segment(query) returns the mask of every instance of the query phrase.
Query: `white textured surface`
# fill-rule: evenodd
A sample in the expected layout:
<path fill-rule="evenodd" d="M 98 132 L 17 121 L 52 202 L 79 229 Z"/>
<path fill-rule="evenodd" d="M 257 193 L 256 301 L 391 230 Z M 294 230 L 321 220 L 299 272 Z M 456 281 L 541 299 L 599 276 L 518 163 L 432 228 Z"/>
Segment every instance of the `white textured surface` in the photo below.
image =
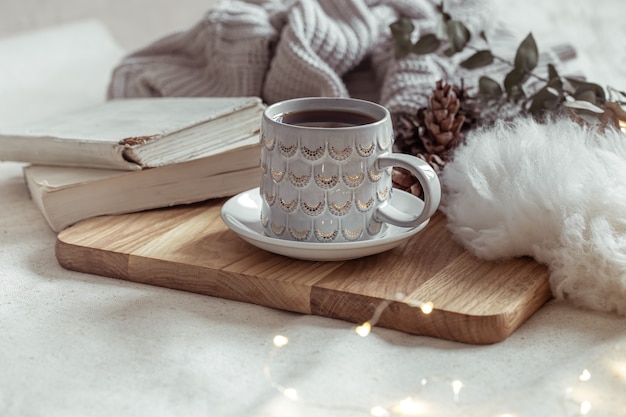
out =
<path fill-rule="evenodd" d="M 367 338 L 358 337 L 350 323 L 299 315 L 246 304 L 67 271 L 58 266 L 54 256 L 54 236 L 31 202 L 22 179 L 20 163 L 0 163 L 0 375 L 0 416 L 369 416 L 371 407 L 380 406 L 389 410 L 406 398 L 422 396 L 425 412 L 413 415 L 442 415 L 491 416 L 577 416 L 583 399 L 591 402 L 590 416 L 626 416 L 623 394 L 626 390 L 626 375 L 617 373 L 612 361 L 626 362 L 626 324 L 623 318 L 575 309 L 563 303 L 550 302 L 503 343 L 478 347 L 375 328 Z M 513 22 L 523 35 L 531 28 L 541 48 L 545 41 L 572 41 L 581 51 L 586 72 L 592 80 L 626 89 L 624 42 L 626 31 L 621 13 L 622 0 L 551 2 L 544 1 L 518 2 L 500 2 L 501 16 Z M 78 104 L 64 95 L 66 85 L 57 83 L 57 95 L 42 96 L 41 109 L 60 109 Z M 275 384 L 296 389 L 301 400 L 291 401 L 269 382 L 263 370 L 269 364 Z M 26 109 L 30 104 L 17 94 L 0 96 L 3 105 Z M 170 8 L 179 14 L 178 2 L 158 2 L 161 18 L 168 19 Z M 273 354 L 272 339 L 277 333 L 289 337 L 289 344 Z M 454 404 L 450 382 L 455 379 L 463 382 L 458 404 Z M 92 100 L 103 81 L 85 89 L 85 100 Z M 577 379 L 585 367 L 591 372 L 591 379 L 584 384 Z M 135 11 L 134 20 L 141 23 L 141 12 Z M 73 2 L 65 0 L 56 4 L 71 7 Z"/>

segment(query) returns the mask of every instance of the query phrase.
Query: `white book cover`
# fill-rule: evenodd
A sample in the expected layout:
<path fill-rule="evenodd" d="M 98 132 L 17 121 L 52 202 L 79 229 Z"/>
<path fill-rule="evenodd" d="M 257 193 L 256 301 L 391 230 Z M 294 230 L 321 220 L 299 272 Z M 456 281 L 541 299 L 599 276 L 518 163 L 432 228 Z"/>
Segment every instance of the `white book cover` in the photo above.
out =
<path fill-rule="evenodd" d="M 111 100 L 87 108 L 0 130 L 0 160 L 19 161 L 38 164 L 133 170 L 154 167 L 196 159 L 215 154 L 259 132 L 262 113 L 264 106 L 258 97 L 210 97 L 186 98 L 144 98 Z"/>
<path fill-rule="evenodd" d="M 76 222 L 93 216 L 119 214 L 197 202 L 209 199 L 230 196 L 254 187 L 258 186 L 260 175 L 259 167 L 260 153 L 260 146 L 256 137 L 241 142 L 249 144 L 210 156 L 180 163 L 133 171 L 36 165 L 24 166 L 24 177 L 32 199 L 53 230 L 58 232 Z"/>

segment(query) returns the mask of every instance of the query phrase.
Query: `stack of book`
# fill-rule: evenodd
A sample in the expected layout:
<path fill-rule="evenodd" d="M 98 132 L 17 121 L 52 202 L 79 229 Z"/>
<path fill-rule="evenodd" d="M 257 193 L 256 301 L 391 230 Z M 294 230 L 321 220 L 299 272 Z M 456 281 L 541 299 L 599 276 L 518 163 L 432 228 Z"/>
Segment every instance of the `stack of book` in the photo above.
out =
<path fill-rule="evenodd" d="M 208 98 L 147 98 L 112 100 L 92 107 L 21 126 L 13 127 L 0 132 L 0 160 L 29 162 L 24 168 L 24 178 L 34 202 L 56 233 L 81 220 L 94 216 L 127 213 L 230 196 L 258 186 L 260 149 L 259 132 L 264 105 L 258 97 Z"/>

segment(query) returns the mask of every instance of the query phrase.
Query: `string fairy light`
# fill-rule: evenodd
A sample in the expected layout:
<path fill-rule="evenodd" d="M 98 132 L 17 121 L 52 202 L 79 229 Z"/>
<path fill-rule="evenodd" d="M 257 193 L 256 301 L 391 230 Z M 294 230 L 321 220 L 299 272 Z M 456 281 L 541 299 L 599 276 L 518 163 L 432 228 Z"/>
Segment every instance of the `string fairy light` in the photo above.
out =
<path fill-rule="evenodd" d="M 437 406 L 439 411 L 445 409 L 446 401 L 445 390 L 446 384 L 448 388 L 448 407 L 455 407 L 450 409 L 450 415 L 457 415 L 462 410 L 467 411 L 472 404 L 466 392 L 463 396 L 465 400 L 461 401 L 461 393 L 467 385 L 459 379 L 429 376 L 417 379 L 418 384 L 415 391 L 409 396 L 393 401 L 388 405 L 371 405 L 352 406 L 322 404 L 302 397 L 299 388 L 292 386 L 286 386 L 276 381 L 271 373 L 271 364 L 276 355 L 293 343 L 288 337 L 282 334 L 277 334 L 272 338 L 271 351 L 264 367 L 264 373 L 268 382 L 287 399 L 301 403 L 326 408 L 359 410 L 373 417 L 418 417 L 430 415 L 437 409 L 431 407 Z M 618 408 L 626 416 L 626 408 L 621 401 L 622 395 L 626 390 L 626 350 L 616 344 L 610 352 L 604 352 L 580 371 L 574 383 L 565 390 L 565 399 L 570 403 L 569 410 L 564 413 L 562 417 L 615 415 L 606 413 Z M 379 304 L 370 319 L 352 329 L 363 338 L 369 336 L 384 311 L 393 301 L 387 301 Z M 397 293 L 394 301 L 402 302 L 412 307 L 419 308 L 425 314 L 430 314 L 434 309 L 433 303 L 410 300 L 402 294 Z M 606 393 L 606 386 L 597 387 L 597 383 L 607 383 L 607 377 L 616 382 L 615 390 L 621 394 Z M 517 414 L 506 413 L 502 414 L 483 414 L 487 417 L 516 417 Z M 428 386 L 435 382 L 434 388 L 421 392 Z"/>
<path fill-rule="evenodd" d="M 453 392 L 454 396 L 454 402 L 457 403 L 459 402 L 459 396 L 460 392 L 463 387 L 463 383 L 459 380 L 454 380 L 451 385 L 452 385 Z"/>
<path fill-rule="evenodd" d="M 578 379 L 580 380 L 578 381 L 584 382 L 589 381 L 591 377 L 591 375 L 588 369 L 584 369 L 580 375 Z"/>
<path fill-rule="evenodd" d="M 421 311 L 425 314 L 427 315 L 431 313 L 433 311 L 434 307 L 433 303 L 429 301 L 430 302 L 422 303 L 420 306 Z"/>
<path fill-rule="evenodd" d="M 286 397 L 292 400 L 294 400 L 298 399 L 298 394 L 296 389 L 292 388 L 285 388 L 282 392 Z"/>
<path fill-rule="evenodd" d="M 589 401 L 585 400 L 586 401 L 582 401 L 580 407 L 580 415 L 586 415 L 590 412 L 591 408 L 591 404 Z"/>
<path fill-rule="evenodd" d="M 264 366 L 264 374 L 266 379 L 274 388 L 280 392 L 286 397 L 291 400 L 295 400 L 299 399 L 297 390 L 294 388 L 286 387 L 276 382 L 272 376 L 270 365 L 272 360 L 268 360 Z M 274 348 L 271 352 L 271 358 L 273 358 L 279 349 L 283 348 L 288 345 L 289 339 L 283 335 L 279 334 L 274 336 L 272 340 Z"/>
<path fill-rule="evenodd" d="M 376 407 L 372 407 L 370 411 L 370 415 L 373 417 L 389 417 L 390 415 L 389 411 L 384 408 L 380 406 L 374 406 Z"/>
<path fill-rule="evenodd" d="M 371 331 L 371 324 L 368 320 L 362 324 L 358 326 L 356 326 L 355 330 L 358 335 L 362 337 L 365 337 L 369 335 Z"/>
<path fill-rule="evenodd" d="M 626 390 L 626 351 L 618 344 L 611 349 L 604 351 L 593 360 L 579 373 L 576 384 L 566 389 L 566 399 L 573 404 L 574 415 L 581 416 L 591 415 L 595 416 L 616 415 L 626 415 L 626 406 L 623 400 L 623 394 Z M 624 369 L 623 374 L 619 369 Z"/>
<path fill-rule="evenodd" d="M 371 332 L 372 327 L 376 325 L 385 309 L 391 304 L 391 300 L 385 300 L 378 305 L 370 319 L 355 327 L 355 331 L 359 336 L 364 337 L 368 336 Z M 426 302 L 411 300 L 402 293 L 396 293 L 394 296 L 395 301 L 401 302 L 410 306 L 419 308 L 425 315 L 431 314 L 434 309 L 434 305 L 431 301 Z"/>
<path fill-rule="evenodd" d="M 422 313 L 427 315 L 432 313 L 434 309 L 434 304 L 430 301 L 425 302 L 418 300 L 413 300 L 409 298 L 409 297 L 402 293 L 399 292 L 394 295 L 395 300 L 403 303 L 412 307 L 416 307 L 420 309 Z"/>
<path fill-rule="evenodd" d="M 273 342 L 275 346 L 279 348 L 283 347 L 287 345 L 289 341 L 288 338 L 282 335 L 277 335 L 273 338 Z"/>
<path fill-rule="evenodd" d="M 396 405 L 393 407 L 392 412 L 397 415 L 402 416 L 417 416 L 422 415 L 425 410 L 424 404 L 417 400 L 411 397 L 407 397 L 402 400 Z"/>

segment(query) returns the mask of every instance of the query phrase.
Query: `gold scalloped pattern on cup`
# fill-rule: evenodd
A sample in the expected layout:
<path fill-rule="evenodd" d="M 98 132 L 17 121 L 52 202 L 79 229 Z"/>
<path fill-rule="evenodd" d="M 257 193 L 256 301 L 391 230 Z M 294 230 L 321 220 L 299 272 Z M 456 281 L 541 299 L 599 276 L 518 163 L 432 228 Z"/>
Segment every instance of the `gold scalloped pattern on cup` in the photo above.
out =
<path fill-rule="evenodd" d="M 356 146 L 356 150 L 358 154 L 362 157 L 368 157 L 372 155 L 375 148 L 375 143 L 371 143 L 370 145 L 366 146 L 361 144 L 357 144 Z"/>
<path fill-rule="evenodd" d="M 285 172 L 286 171 L 276 171 L 272 168 L 270 168 L 270 174 L 274 181 L 279 182 L 284 178 Z"/>
<path fill-rule="evenodd" d="M 360 227 L 355 230 L 350 230 L 346 228 L 342 228 L 342 234 L 345 239 L 349 241 L 353 241 L 358 239 L 362 234 L 363 230 L 363 227 Z"/>
<path fill-rule="evenodd" d="M 365 173 L 361 172 L 357 175 L 353 176 L 346 173 L 343 174 L 343 181 L 346 185 L 347 186 L 353 188 L 359 186 L 363 181 L 365 177 Z"/>
<path fill-rule="evenodd" d="M 286 228 L 285 225 L 277 225 L 272 221 L 270 226 L 274 234 L 278 236 L 281 236 L 284 232 Z"/>
<path fill-rule="evenodd" d="M 389 187 L 385 187 L 385 189 L 381 191 L 382 190 L 377 190 L 377 196 L 379 201 L 384 201 L 388 198 L 389 194 Z"/>
<path fill-rule="evenodd" d="M 370 223 L 367 228 L 367 230 L 370 235 L 374 235 L 378 234 L 381 230 L 383 222 L 374 222 L 374 223 Z"/>
<path fill-rule="evenodd" d="M 307 174 L 301 176 L 297 176 L 292 172 L 288 173 L 288 177 L 291 183 L 296 187 L 301 188 L 307 185 L 309 182 L 311 175 Z"/>
<path fill-rule="evenodd" d="M 317 240 L 321 242 L 329 242 L 335 240 L 338 234 L 338 230 L 331 231 L 326 233 L 321 231 L 320 229 L 316 229 L 314 233 Z"/>
<path fill-rule="evenodd" d="M 389 148 L 392 142 L 392 137 L 387 137 L 385 138 L 380 138 L 378 142 L 379 147 L 381 150 L 385 150 Z"/>
<path fill-rule="evenodd" d="M 269 206 L 271 206 L 275 203 L 276 199 L 276 195 L 275 194 L 271 194 L 267 192 L 265 192 L 264 195 L 265 199 Z"/>
<path fill-rule="evenodd" d="M 297 199 L 291 200 L 293 201 L 288 202 L 281 197 L 280 199 L 279 197 L 279 203 L 282 210 L 288 213 L 290 213 L 294 211 L 297 207 Z"/>
<path fill-rule="evenodd" d="M 267 173 L 267 163 L 263 162 L 260 165 L 261 172 L 264 174 Z"/>
<path fill-rule="evenodd" d="M 321 201 L 316 204 L 312 205 L 308 203 L 303 201 L 301 204 L 301 208 L 307 215 L 312 216 L 317 216 L 323 211 L 324 207 L 324 201 Z"/>
<path fill-rule="evenodd" d="M 378 182 L 382 177 L 384 172 L 382 171 L 376 171 L 372 168 L 373 169 L 368 170 L 368 177 L 370 181 L 374 182 Z"/>
<path fill-rule="evenodd" d="M 319 174 L 315 176 L 315 182 L 320 188 L 325 189 L 329 189 L 334 187 L 338 182 L 338 177 L 337 175 L 333 175 L 329 177 L 325 177 L 320 174 Z"/>
<path fill-rule="evenodd" d="M 289 228 L 289 232 L 292 238 L 299 241 L 306 240 L 310 237 L 311 229 L 304 229 L 300 231 L 297 230 L 294 226 L 290 226 Z"/>
<path fill-rule="evenodd" d="M 374 198 L 370 196 L 370 198 L 367 202 L 363 202 L 362 200 L 357 199 L 356 201 L 356 205 L 357 209 L 361 212 L 365 212 L 369 210 L 372 206 L 374 202 Z"/>
<path fill-rule="evenodd" d="M 293 144 L 294 145 L 287 146 L 281 142 L 280 141 L 278 145 L 279 147 L 279 151 L 281 155 L 285 157 L 289 157 L 293 156 L 296 152 L 297 148 L 297 145 Z"/>
<path fill-rule="evenodd" d="M 339 205 L 333 202 L 329 203 L 328 207 L 331 213 L 338 216 L 342 216 L 346 214 L 350 209 L 352 205 L 352 201 L 348 199 L 343 205 Z"/>
<path fill-rule="evenodd" d="M 262 138 L 262 142 L 264 146 L 268 151 L 272 151 L 274 149 L 276 141 L 274 140 L 276 139 L 268 139 L 267 136 L 263 135 Z"/>
<path fill-rule="evenodd" d="M 269 220 L 267 217 L 262 214 L 261 215 L 260 220 L 262 225 L 264 228 L 268 226 Z"/>
<path fill-rule="evenodd" d="M 301 148 L 301 152 L 304 157 L 309 160 L 316 160 L 320 158 L 324 155 L 325 147 L 321 146 L 313 150 L 306 147 L 307 146 L 302 146 Z"/>
<path fill-rule="evenodd" d="M 353 149 L 352 147 L 347 147 L 341 150 L 338 149 L 333 146 L 329 146 L 329 155 L 334 159 L 340 161 L 346 160 L 351 154 Z"/>

